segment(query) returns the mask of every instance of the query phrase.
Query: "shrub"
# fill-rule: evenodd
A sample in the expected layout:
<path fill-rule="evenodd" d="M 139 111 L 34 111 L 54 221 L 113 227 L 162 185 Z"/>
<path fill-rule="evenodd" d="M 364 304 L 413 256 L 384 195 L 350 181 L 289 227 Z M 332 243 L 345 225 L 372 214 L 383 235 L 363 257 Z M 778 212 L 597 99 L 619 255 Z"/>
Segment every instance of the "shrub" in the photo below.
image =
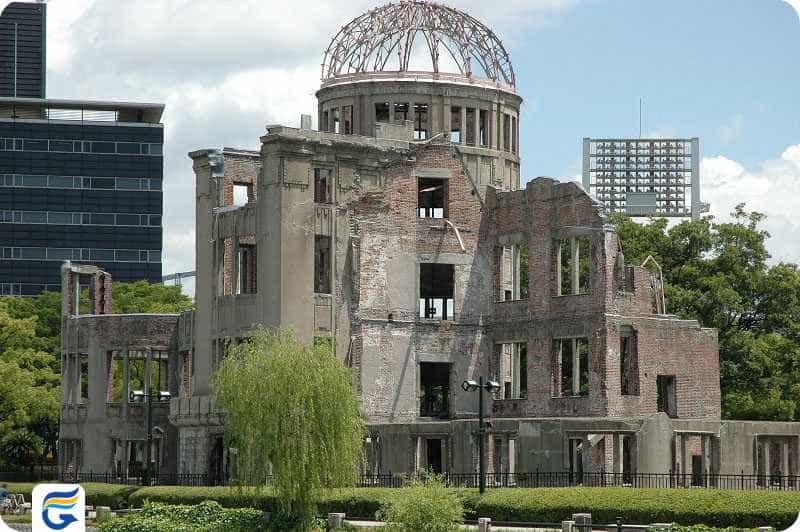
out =
<path fill-rule="evenodd" d="M 254 509 L 225 509 L 218 503 L 211 501 L 206 501 L 197 505 L 189 506 L 172 506 L 157 504 L 146 504 L 142 511 L 134 513 L 122 518 L 113 519 L 100 524 L 99 531 L 104 532 L 246 532 L 266 530 L 262 512 Z"/>
<path fill-rule="evenodd" d="M 478 500 L 474 508 L 477 515 L 503 521 L 558 522 L 577 512 L 590 512 L 595 523 L 612 523 L 618 515 L 626 523 L 647 524 L 655 522 L 673 522 L 683 525 L 701 524 L 716 527 L 747 527 L 772 526 L 779 529 L 788 527 L 795 519 L 800 508 L 800 493 L 772 491 L 747 491 L 700 489 L 641 489 L 619 488 L 552 488 L 548 489 L 517 489 L 491 490 Z"/>
<path fill-rule="evenodd" d="M 715 490 L 709 489 L 638 489 L 610 488 L 587 488 L 491 489 L 482 497 L 473 489 L 449 489 L 463 502 L 466 518 L 488 517 L 501 521 L 559 522 L 577 512 L 590 512 L 597 523 L 612 523 L 620 515 L 627 524 L 646 524 L 657 522 L 673 522 L 683 525 L 706 525 L 720 528 L 770 526 L 782 529 L 793 523 L 800 508 L 800 492 Z M 197 504 L 205 500 L 215 500 L 225 507 L 250 507 L 274 513 L 280 506 L 270 489 L 259 492 L 222 487 L 206 488 L 182 487 L 143 487 L 129 496 L 131 506 L 141 507 L 145 500 L 173 504 Z M 345 512 L 349 517 L 373 519 L 387 499 L 401 490 L 374 488 L 334 489 L 324 494 L 319 504 L 319 516 L 332 512 Z"/>
<path fill-rule="evenodd" d="M 398 490 L 393 494 L 385 499 L 384 506 L 380 513 L 381 518 L 388 522 L 388 529 L 400 532 L 416 532 L 422 530 L 433 532 L 450 532 L 458 529 L 464 518 L 464 507 L 462 501 L 453 490 L 448 489 L 441 479 L 434 476 L 424 480 L 414 479 L 407 486 Z"/>
<path fill-rule="evenodd" d="M 140 488 L 137 486 L 119 485 L 98 483 L 83 483 L 81 484 L 86 494 L 86 504 L 97 506 L 108 506 L 115 509 L 128 507 L 128 500 L 130 495 Z M 11 493 L 18 493 L 23 495 L 26 501 L 31 502 L 33 488 L 38 484 L 34 483 L 8 483 L 8 491 Z"/>

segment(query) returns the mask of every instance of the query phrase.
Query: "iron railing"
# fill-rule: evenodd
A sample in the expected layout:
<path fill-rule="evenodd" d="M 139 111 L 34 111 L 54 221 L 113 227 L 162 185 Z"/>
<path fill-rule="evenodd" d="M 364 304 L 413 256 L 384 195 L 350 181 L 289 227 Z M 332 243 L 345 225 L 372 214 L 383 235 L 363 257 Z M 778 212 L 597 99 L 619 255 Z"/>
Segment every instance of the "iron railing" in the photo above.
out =
<path fill-rule="evenodd" d="M 800 490 L 800 476 L 775 474 L 770 475 L 736 474 L 625 473 L 597 472 L 572 473 L 567 471 L 552 472 L 535 471 L 524 473 L 486 473 L 486 486 L 492 488 L 526 488 L 582 486 L 593 487 L 668 488 L 709 488 L 743 490 Z M 145 481 L 143 474 L 130 475 L 108 472 L 59 472 L 51 470 L 0 472 L 0 482 L 49 482 L 56 481 L 86 483 L 92 482 L 114 484 L 142 485 Z M 202 474 L 170 474 L 161 473 L 151 475 L 147 482 L 152 485 L 204 486 L 240 485 L 249 486 L 272 484 L 272 476 L 260 477 L 253 475 L 226 476 Z M 407 474 L 360 475 L 355 483 L 357 487 L 399 488 L 405 485 L 414 476 Z M 440 476 L 449 485 L 455 487 L 479 487 L 479 477 L 478 473 L 445 473 Z"/>

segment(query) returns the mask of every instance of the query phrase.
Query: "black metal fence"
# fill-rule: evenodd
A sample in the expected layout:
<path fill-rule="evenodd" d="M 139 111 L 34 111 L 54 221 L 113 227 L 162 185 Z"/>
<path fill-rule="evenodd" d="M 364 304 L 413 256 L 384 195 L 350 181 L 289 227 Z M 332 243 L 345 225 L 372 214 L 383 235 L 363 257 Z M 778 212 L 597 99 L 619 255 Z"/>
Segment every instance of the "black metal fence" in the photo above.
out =
<path fill-rule="evenodd" d="M 669 488 L 711 488 L 745 490 L 800 490 L 800 476 L 735 474 L 620 473 L 600 472 L 571 473 L 567 471 L 559 472 L 544 472 L 537 471 L 526 473 L 486 473 L 486 486 L 492 488 L 525 488 L 581 486 L 592 487 Z M 80 472 L 76 474 L 59 474 L 54 471 L 29 471 L 25 472 L 0 472 L 0 482 L 49 482 L 56 481 L 86 483 L 94 482 L 99 483 L 137 485 L 214 486 L 229 485 L 271 485 L 272 477 L 243 477 L 222 479 L 204 474 L 155 474 L 146 479 L 142 476 L 121 475 L 114 473 Z M 398 488 L 404 486 L 413 476 L 406 474 L 383 474 L 379 475 L 362 475 L 357 480 L 357 487 Z M 478 487 L 480 476 L 476 473 L 446 473 L 441 476 L 448 485 L 455 487 Z"/>

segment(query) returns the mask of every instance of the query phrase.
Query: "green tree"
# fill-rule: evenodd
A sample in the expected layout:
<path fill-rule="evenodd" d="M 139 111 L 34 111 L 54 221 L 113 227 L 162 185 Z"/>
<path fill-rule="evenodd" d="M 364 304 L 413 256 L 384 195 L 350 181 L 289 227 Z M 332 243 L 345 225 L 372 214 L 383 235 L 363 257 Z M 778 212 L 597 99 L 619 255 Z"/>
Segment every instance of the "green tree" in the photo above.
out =
<path fill-rule="evenodd" d="M 351 372 L 321 342 L 314 346 L 300 342 L 292 331 L 270 331 L 260 328 L 238 345 L 230 346 L 212 381 L 217 403 L 224 413 L 226 446 L 236 449 L 236 461 L 233 473 L 264 480 L 271 470 L 275 492 L 281 501 L 285 527 L 302 530 L 309 527 L 316 512 L 316 504 L 324 489 L 349 485 L 354 482 L 363 459 L 363 443 L 365 428 L 359 412 L 358 400 L 353 390 Z"/>
<path fill-rule="evenodd" d="M 684 318 L 697 319 L 702 325 L 719 330 L 721 382 L 723 398 L 723 417 L 741 419 L 800 420 L 800 390 L 798 368 L 800 364 L 800 272 L 795 264 L 781 263 L 770 267 L 766 243 L 770 235 L 760 227 L 764 219 L 763 214 L 745 211 L 744 205 L 737 205 L 730 222 L 715 222 L 712 217 L 682 222 L 670 228 L 665 218 L 646 224 L 637 223 L 623 216 L 612 215 L 627 261 L 637 264 L 651 254 L 663 267 L 668 311 Z"/>

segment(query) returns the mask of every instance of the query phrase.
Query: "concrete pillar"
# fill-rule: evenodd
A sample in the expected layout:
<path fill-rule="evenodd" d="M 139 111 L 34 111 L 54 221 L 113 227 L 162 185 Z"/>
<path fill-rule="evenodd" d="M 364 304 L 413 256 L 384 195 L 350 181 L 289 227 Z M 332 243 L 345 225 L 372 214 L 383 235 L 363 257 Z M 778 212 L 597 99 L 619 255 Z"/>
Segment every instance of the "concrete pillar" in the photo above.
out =
<path fill-rule="evenodd" d="M 704 475 L 708 473 L 708 461 L 707 457 L 708 447 L 708 435 L 704 434 L 700 434 L 701 446 L 701 471 Z"/>
<path fill-rule="evenodd" d="M 481 147 L 480 138 L 480 111 L 481 111 L 480 107 L 476 107 L 474 114 L 474 122 L 473 126 L 475 142 L 475 147 Z"/>
<path fill-rule="evenodd" d="M 478 519 L 478 532 L 491 532 L 492 529 L 491 524 L 491 518 L 482 517 Z"/>
<path fill-rule="evenodd" d="M 764 440 L 762 446 L 763 450 L 762 454 L 763 460 L 763 473 L 766 477 L 766 482 L 769 483 L 770 482 L 771 468 L 771 459 L 770 455 L 771 451 L 771 442 L 768 440 Z"/>
<path fill-rule="evenodd" d="M 571 351 L 572 353 L 572 395 L 577 397 L 580 393 L 580 357 L 578 353 L 578 340 L 574 339 L 570 340 L 572 347 Z"/>
<path fill-rule="evenodd" d="M 514 482 L 514 475 L 516 472 L 516 440 L 512 438 L 508 438 L 508 472 L 510 475 L 510 482 Z"/>
<path fill-rule="evenodd" d="M 460 108 L 460 119 L 461 127 L 460 140 L 460 144 L 466 145 L 467 141 L 466 136 L 467 136 L 466 107 L 462 105 Z"/>
<path fill-rule="evenodd" d="M 575 528 L 574 530 L 575 521 L 569 520 L 564 520 L 566 521 L 562 521 L 562 529 L 561 527 L 562 532 L 574 532 Z"/>
<path fill-rule="evenodd" d="M 680 434 L 680 443 L 681 469 L 681 473 L 684 475 L 691 473 L 690 467 L 688 465 L 688 453 L 687 444 L 688 434 Z"/>
<path fill-rule="evenodd" d="M 580 256 L 580 245 L 578 240 L 574 237 L 570 238 L 571 262 L 572 271 L 568 273 L 571 277 L 571 282 L 572 294 L 580 294 L 580 289 L 579 285 L 580 277 L 580 266 L 579 262 Z"/>
<path fill-rule="evenodd" d="M 783 439 L 780 444 L 781 452 L 781 476 L 789 476 L 789 443 L 787 440 Z"/>
<path fill-rule="evenodd" d="M 451 114 L 451 100 L 449 96 L 444 96 L 442 99 L 442 128 L 443 132 L 448 140 L 450 139 L 451 131 L 452 127 Z"/>
<path fill-rule="evenodd" d="M 622 449 L 620 437 L 620 433 L 613 433 L 612 443 L 613 447 L 612 454 L 612 472 L 616 475 L 621 474 L 622 470 Z M 619 480 L 618 476 L 615 480 Z"/>
<path fill-rule="evenodd" d="M 489 147 L 496 150 L 498 145 L 497 141 L 498 119 L 497 121 L 498 113 L 498 103 L 493 103 L 491 108 L 489 112 L 489 122 L 487 126 L 489 129 Z"/>
<path fill-rule="evenodd" d="M 416 439 L 415 465 L 415 471 L 419 471 L 424 470 L 426 466 L 424 458 L 424 438 L 421 436 L 417 436 Z"/>
<path fill-rule="evenodd" d="M 343 527 L 346 513 L 328 513 L 327 524 L 326 529 L 329 531 L 338 529 Z"/>
<path fill-rule="evenodd" d="M 127 347 L 122 351 L 123 355 L 123 370 L 122 393 L 120 410 L 122 419 L 124 420 L 128 418 L 129 403 L 128 405 L 129 391 L 129 346 L 125 346 Z M 126 456 L 125 460 L 127 460 Z"/>

